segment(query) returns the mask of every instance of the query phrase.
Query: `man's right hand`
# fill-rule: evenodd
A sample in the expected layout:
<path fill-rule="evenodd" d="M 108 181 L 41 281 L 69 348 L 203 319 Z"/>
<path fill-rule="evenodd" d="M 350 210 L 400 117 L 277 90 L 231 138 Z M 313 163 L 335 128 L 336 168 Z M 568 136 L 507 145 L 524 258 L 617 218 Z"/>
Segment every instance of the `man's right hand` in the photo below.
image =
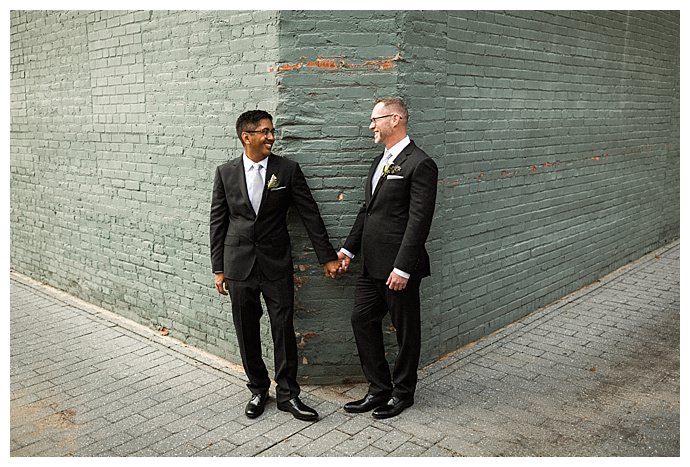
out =
<path fill-rule="evenodd" d="M 223 295 L 228 295 L 227 288 L 226 290 L 225 284 L 225 280 L 223 271 L 218 273 L 215 273 L 215 279 L 214 277 L 215 286 L 218 292 Z"/>
<path fill-rule="evenodd" d="M 347 272 L 350 262 L 351 258 L 342 252 L 338 252 L 337 255 L 340 262 L 340 267 L 342 272 Z"/>

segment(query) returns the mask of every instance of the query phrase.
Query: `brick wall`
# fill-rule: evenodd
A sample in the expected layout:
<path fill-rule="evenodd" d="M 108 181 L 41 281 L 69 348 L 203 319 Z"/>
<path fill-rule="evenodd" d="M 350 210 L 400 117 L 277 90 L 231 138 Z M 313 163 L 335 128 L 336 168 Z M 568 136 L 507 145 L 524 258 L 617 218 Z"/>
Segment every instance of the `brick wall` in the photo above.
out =
<path fill-rule="evenodd" d="M 208 255 L 208 214 L 213 168 L 239 153 L 233 122 L 244 109 L 264 108 L 275 115 L 280 137 L 274 151 L 301 162 L 336 247 L 345 239 L 363 197 L 364 176 L 377 149 L 367 128 L 374 98 L 396 93 L 410 102 L 410 136 L 438 162 L 440 173 L 436 214 L 428 245 L 432 259 L 432 276 L 423 282 L 423 362 L 429 362 L 571 292 L 679 235 L 679 12 L 475 12 L 461 11 L 61 12 L 11 12 L 11 268 L 152 327 L 167 327 L 171 335 L 234 361 L 239 360 L 227 302 L 213 292 Z M 351 274 L 333 282 L 324 279 L 300 222 L 290 214 L 296 270 L 296 300 L 302 377 L 311 383 L 361 377 L 349 323 L 357 261 Z M 273 353 L 265 330 L 266 355 Z M 388 343 L 393 346 L 394 332 L 388 328 Z"/>
<path fill-rule="evenodd" d="M 520 12 L 449 12 L 447 24 L 448 84 L 446 91 L 446 145 L 442 211 L 446 235 L 443 252 L 442 334 L 441 351 L 450 350 L 488 333 L 591 282 L 679 234 L 679 106 L 679 15 L 672 12 Z"/>
<path fill-rule="evenodd" d="M 208 222 L 212 177 L 215 166 L 236 155 L 239 146 L 233 125 L 240 112 L 260 107 L 274 113 L 278 101 L 274 77 L 266 71 L 277 59 L 277 13 L 271 12 L 13 12 L 11 16 L 11 268 L 152 327 L 170 329 L 173 336 L 237 361 L 239 354 L 226 302 L 212 292 L 208 240 Z"/>

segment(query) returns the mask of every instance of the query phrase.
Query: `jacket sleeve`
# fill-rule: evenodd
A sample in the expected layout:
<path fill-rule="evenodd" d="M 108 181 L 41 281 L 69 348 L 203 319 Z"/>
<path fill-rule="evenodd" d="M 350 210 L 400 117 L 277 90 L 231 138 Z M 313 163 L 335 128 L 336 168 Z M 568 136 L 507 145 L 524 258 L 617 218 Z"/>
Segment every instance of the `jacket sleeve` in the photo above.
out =
<path fill-rule="evenodd" d="M 337 254 L 330 242 L 326 228 L 319 211 L 318 206 L 313 197 L 299 164 L 295 163 L 292 178 L 292 203 L 297 210 L 304 225 L 317 256 L 319 263 L 324 264 L 329 261 L 337 260 Z"/>
<path fill-rule="evenodd" d="M 434 213 L 437 190 L 438 170 L 434 160 L 426 156 L 418 165 L 413 172 L 411 180 L 409 214 L 408 220 L 399 251 L 394 262 L 394 267 L 407 272 L 414 271 L 429 233 Z"/>
<path fill-rule="evenodd" d="M 343 246 L 346 249 L 354 255 L 358 254 L 361 248 L 364 225 L 367 209 L 366 202 L 363 202 L 361 207 L 356 217 L 350 232 Z"/>
<path fill-rule="evenodd" d="M 216 168 L 212 196 L 210 212 L 210 250 L 213 272 L 223 272 L 224 266 L 224 244 L 229 224 L 229 210 L 226 199 L 224 186 L 219 168 Z"/>

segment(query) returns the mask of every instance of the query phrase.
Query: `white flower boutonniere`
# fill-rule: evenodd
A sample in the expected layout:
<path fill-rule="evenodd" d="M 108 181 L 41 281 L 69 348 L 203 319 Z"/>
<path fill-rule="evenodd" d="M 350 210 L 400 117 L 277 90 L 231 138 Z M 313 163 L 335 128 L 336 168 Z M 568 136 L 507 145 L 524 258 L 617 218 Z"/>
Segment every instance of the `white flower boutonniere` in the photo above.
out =
<path fill-rule="evenodd" d="M 270 179 L 267 185 L 268 190 L 272 190 L 279 186 L 279 182 L 275 174 L 273 174 Z"/>
<path fill-rule="evenodd" d="M 392 174 L 396 174 L 400 172 L 401 171 L 401 167 L 400 166 L 390 163 L 385 165 L 383 169 L 382 176 L 385 177 Z"/>

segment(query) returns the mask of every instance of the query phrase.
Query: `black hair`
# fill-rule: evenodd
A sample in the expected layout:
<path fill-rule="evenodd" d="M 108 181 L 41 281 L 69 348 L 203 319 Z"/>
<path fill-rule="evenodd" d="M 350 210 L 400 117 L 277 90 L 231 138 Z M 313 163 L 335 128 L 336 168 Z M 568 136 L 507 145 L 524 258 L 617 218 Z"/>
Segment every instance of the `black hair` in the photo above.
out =
<path fill-rule="evenodd" d="M 242 113 L 238 118 L 236 124 L 236 131 L 239 138 L 241 139 L 242 132 L 255 130 L 258 126 L 261 120 L 268 119 L 272 122 L 273 120 L 272 116 L 268 112 L 261 110 L 253 110 Z"/>

